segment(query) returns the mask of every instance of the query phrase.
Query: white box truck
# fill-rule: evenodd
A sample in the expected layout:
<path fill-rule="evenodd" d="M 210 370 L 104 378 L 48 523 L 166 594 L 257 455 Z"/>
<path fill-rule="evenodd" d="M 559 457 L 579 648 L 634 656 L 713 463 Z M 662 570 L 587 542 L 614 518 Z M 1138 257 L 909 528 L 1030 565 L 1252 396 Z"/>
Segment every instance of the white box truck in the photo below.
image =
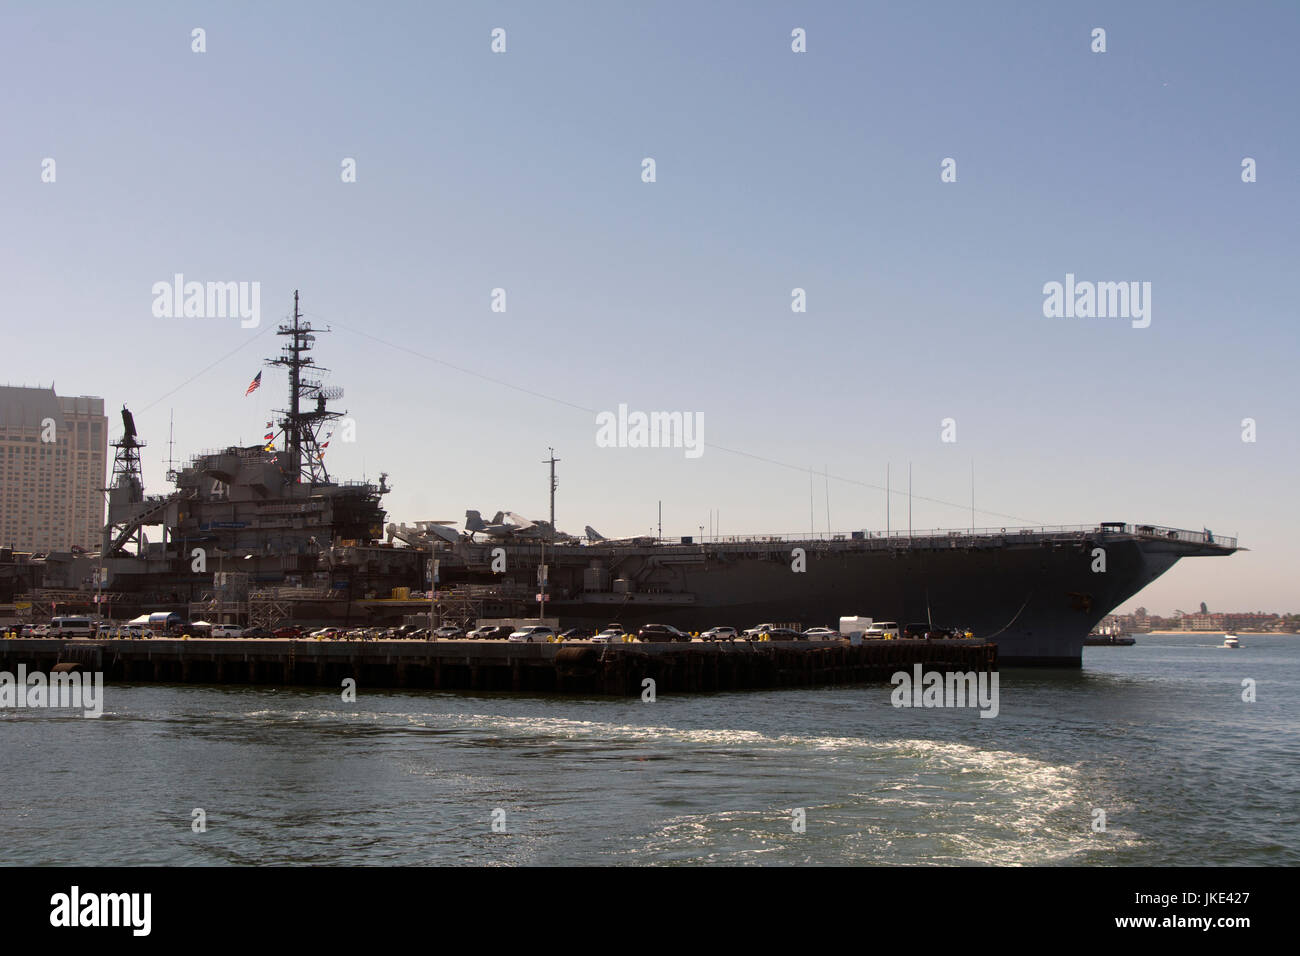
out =
<path fill-rule="evenodd" d="M 864 634 L 872 624 L 872 618 L 859 616 L 840 617 L 839 628 L 840 635 L 848 638 L 851 645 L 858 645 L 862 640 Z"/>

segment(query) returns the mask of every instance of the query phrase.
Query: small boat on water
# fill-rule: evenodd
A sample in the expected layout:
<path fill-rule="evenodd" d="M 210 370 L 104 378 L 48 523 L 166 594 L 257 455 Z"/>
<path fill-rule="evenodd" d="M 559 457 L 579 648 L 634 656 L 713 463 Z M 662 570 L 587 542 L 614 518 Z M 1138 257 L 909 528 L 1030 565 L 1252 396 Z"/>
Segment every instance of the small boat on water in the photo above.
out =
<path fill-rule="evenodd" d="M 1122 627 L 1115 625 L 1100 626 L 1087 636 L 1084 641 L 1084 646 L 1132 646 L 1136 644 L 1136 639 L 1124 633 Z"/>
<path fill-rule="evenodd" d="M 1240 645 L 1238 638 L 1233 634 L 1229 633 L 1224 635 L 1224 641 L 1221 646 L 1225 648 L 1238 648 Z"/>

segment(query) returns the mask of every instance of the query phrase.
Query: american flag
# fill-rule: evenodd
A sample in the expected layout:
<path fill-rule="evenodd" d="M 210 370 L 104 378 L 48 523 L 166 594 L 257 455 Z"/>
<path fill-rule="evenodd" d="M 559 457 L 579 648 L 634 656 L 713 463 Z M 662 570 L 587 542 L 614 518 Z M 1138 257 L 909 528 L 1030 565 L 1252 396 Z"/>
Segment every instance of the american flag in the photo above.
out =
<path fill-rule="evenodd" d="M 245 395 L 247 396 L 257 389 L 261 383 L 262 373 L 260 370 L 245 391 Z"/>

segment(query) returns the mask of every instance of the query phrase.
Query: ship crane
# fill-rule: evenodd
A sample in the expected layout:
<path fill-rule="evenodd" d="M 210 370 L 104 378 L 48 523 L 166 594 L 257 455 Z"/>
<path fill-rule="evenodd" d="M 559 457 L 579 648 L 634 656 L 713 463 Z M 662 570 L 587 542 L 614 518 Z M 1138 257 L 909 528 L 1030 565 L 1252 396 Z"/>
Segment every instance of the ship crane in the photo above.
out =
<path fill-rule="evenodd" d="M 146 542 L 144 531 L 145 526 L 164 524 L 171 503 L 188 496 L 185 492 L 176 492 L 170 495 L 145 497 L 140 452 L 147 444 L 139 439 L 132 413 L 124 406 L 121 411 L 123 434 L 119 440 L 111 443 L 115 449 L 111 486 L 104 490 L 108 493 L 108 520 L 102 529 L 101 555 L 106 556 L 120 554 L 128 543 L 134 541 L 137 555 L 143 553 Z"/>

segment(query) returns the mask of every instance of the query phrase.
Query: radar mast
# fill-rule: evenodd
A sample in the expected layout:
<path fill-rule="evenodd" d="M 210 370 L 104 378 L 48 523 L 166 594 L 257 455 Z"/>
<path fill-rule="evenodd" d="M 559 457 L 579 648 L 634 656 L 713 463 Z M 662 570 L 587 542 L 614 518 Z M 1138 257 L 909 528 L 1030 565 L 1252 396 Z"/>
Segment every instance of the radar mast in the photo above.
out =
<path fill-rule="evenodd" d="M 343 388 L 325 385 L 315 375 L 329 370 L 315 364 L 309 354 L 318 331 L 308 322 L 303 322 L 299 306 L 299 291 L 295 290 L 292 322 L 281 325 L 276 334 L 288 339 L 279 358 L 265 360 L 267 365 L 287 367 L 289 371 L 289 409 L 279 411 L 287 458 L 284 469 L 294 483 L 327 484 L 330 480 L 324 461 L 324 451 L 329 439 L 328 433 L 322 440 L 322 433 L 329 424 L 341 417 L 343 413 L 329 411 L 326 404 L 343 396 Z"/>

